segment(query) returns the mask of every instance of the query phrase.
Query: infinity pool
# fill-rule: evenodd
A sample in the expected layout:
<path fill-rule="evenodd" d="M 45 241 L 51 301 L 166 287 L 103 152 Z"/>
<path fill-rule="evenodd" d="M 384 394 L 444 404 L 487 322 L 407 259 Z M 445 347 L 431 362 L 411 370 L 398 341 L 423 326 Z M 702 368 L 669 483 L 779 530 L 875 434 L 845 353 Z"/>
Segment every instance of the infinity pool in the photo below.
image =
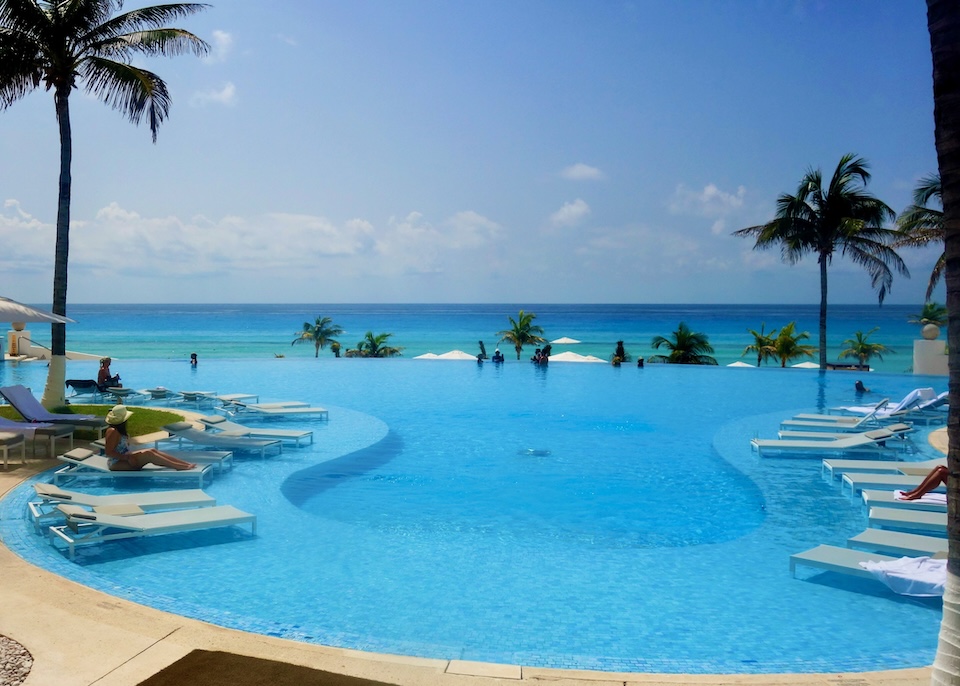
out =
<path fill-rule="evenodd" d="M 316 429 L 314 446 L 286 449 L 279 458 L 244 459 L 206 488 L 217 500 L 258 514 L 258 536 L 231 530 L 161 536 L 80 549 L 75 563 L 31 532 L 24 513 L 30 484 L 17 489 L 0 504 L 3 542 L 30 562 L 107 593 L 228 627 L 309 642 L 388 653 L 578 669 L 678 673 L 741 673 L 858 671 L 928 665 L 934 658 L 941 603 L 897 597 L 878 584 L 825 574 L 793 579 L 788 572 L 788 555 L 821 543 L 840 544 L 867 526 L 861 508 L 820 477 L 819 459 L 760 459 L 748 446 L 753 435 L 775 437 L 778 422 L 789 414 L 853 402 L 854 376 L 803 370 L 609 366 L 555 363 L 545 370 L 518 361 L 498 367 L 465 361 L 291 360 L 256 362 L 213 361 L 194 372 L 171 362 L 124 362 L 122 372 L 128 386 L 260 393 L 262 399 L 306 399 L 329 408 L 330 422 L 299 420 L 274 424 Z M 871 398 L 899 398 L 919 385 L 944 390 L 946 379 L 870 374 Z M 0 381 L 43 388 L 45 367 L 6 368 Z M 922 430 L 908 459 L 934 457 Z"/>

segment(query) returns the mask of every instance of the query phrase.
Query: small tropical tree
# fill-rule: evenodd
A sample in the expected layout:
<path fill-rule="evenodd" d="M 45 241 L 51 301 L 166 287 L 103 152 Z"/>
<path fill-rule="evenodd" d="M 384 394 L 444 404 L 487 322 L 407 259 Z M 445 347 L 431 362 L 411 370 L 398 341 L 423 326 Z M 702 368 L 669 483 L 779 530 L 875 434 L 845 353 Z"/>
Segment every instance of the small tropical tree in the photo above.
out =
<path fill-rule="evenodd" d="M 829 183 L 825 184 L 820 170 L 808 170 L 801 180 L 795 195 L 783 194 L 778 198 L 775 218 L 768 223 L 739 230 L 732 235 L 755 238 L 754 250 L 780 246 L 782 260 L 793 265 L 810 252 L 818 257 L 820 275 L 820 318 L 819 322 L 820 368 L 825 370 L 827 362 L 827 269 L 835 253 L 839 252 L 867 270 L 876 289 L 881 305 L 892 285 L 893 269 L 909 277 L 907 266 L 890 245 L 901 235 L 895 230 L 882 227 L 884 223 L 895 219 L 895 214 L 886 204 L 864 191 L 870 177 L 866 160 L 848 153 L 840 161 Z"/>
<path fill-rule="evenodd" d="M 534 325 L 533 321 L 537 316 L 533 313 L 527 313 L 520 309 L 517 320 L 508 316 L 511 328 L 497 332 L 495 335 L 500 337 L 498 343 L 506 341 L 512 344 L 519 360 L 524 345 L 543 345 L 547 340 L 542 337 L 543 329 L 538 325 Z"/>
<path fill-rule="evenodd" d="M 760 331 L 752 330 L 747 331 L 755 338 L 753 343 L 745 347 L 741 357 L 743 357 L 750 353 L 756 353 L 757 357 L 757 366 L 770 359 L 775 359 L 773 348 L 774 341 L 777 334 L 777 330 L 773 329 L 768 333 L 765 332 L 765 323 L 762 323 Z"/>
<path fill-rule="evenodd" d="M 796 333 L 796 322 L 791 322 L 782 328 L 773 343 L 772 350 L 773 356 L 781 362 L 781 367 L 785 367 L 788 362 L 798 358 L 805 357 L 812 358 L 817 349 L 813 346 L 800 342 L 810 338 L 810 334 L 806 332 Z"/>
<path fill-rule="evenodd" d="M 718 365 L 716 359 L 710 355 L 714 350 L 706 334 L 692 331 L 685 322 L 680 322 L 677 330 L 671 334 L 672 340 L 662 336 L 657 336 L 652 339 L 651 344 L 654 349 L 666 348 L 670 353 L 666 355 L 659 354 L 648 357 L 649 362 L 660 363 L 706 365 Z"/>
<path fill-rule="evenodd" d="M 629 362 L 631 358 L 630 354 L 625 349 L 623 340 L 618 340 L 613 357 L 614 364 Z"/>
<path fill-rule="evenodd" d="M 318 315 L 313 325 L 308 322 L 304 322 L 302 331 L 295 333 L 296 338 L 291 343 L 291 345 L 306 342 L 312 342 L 315 347 L 315 357 L 319 357 L 319 351 L 329 344 L 331 345 L 337 342 L 334 337 L 341 335 L 344 331 L 339 325 L 335 325 L 330 317 L 319 317 Z"/>
<path fill-rule="evenodd" d="M 348 350 L 345 354 L 348 357 L 382 358 L 399 356 L 402 355 L 402 347 L 387 346 L 387 342 L 393 333 L 383 333 L 375 335 L 372 331 L 368 331 L 365 335 L 364 339 L 360 341 L 355 349 Z"/>
<path fill-rule="evenodd" d="M 893 353 L 895 351 L 880 343 L 869 343 L 868 337 L 880 329 L 876 326 L 868 332 L 856 331 L 853 338 L 844 341 L 842 345 L 847 346 L 839 355 L 839 359 L 852 358 L 856 358 L 861 366 L 867 366 L 871 358 L 875 357 L 881 360 L 883 359 L 883 354 Z"/>
<path fill-rule="evenodd" d="M 939 327 L 945 326 L 948 321 L 948 312 L 946 307 L 935 302 L 926 302 L 923 307 L 920 313 L 911 315 L 908 323 L 912 323 L 924 326 L 928 324 L 933 324 Z"/>
<path fill-rule="evenodd" d="M 207 4 L 178 3 L 142 8 L 118 15 L 123 0 L 0 0 L 0 109 L 4 109 L 42 85 L 53 93 L 60 140 L 60 152 L 52 311 L 66 316 L 71 194 L 72 135 L 68 97 L 82 84 L 87 93 L 122 113 L 136 125 L 146 117 L 155 143 L 160 124 L 167 118 L 171 100 L 166 84 L 158 75 L 130 63 L 134 55 L 171 56 L 191 52 L 199 56 L 210 50 L 207 43 L 185 30 L 163 26 L 166 22 L 202 11 Z M 51 359 L 42 402 L 47 408 L 64 404 L 66 337 L 65 324 L 51 324 Z"/>
<path fill-rule="evenodd" d="M 919 247 L 934 246 L 942 249 L 944 244 L 945 231 L 942 207 L 942 188 L 940 175 L 936 172 L 921 179 L 914 191 L 914 203 L 906 208 L 897 218 L 897 225 L 901 235 L 895 241 L 892 247 Z M 929 301 L 935 288 L 943 276 L 946 265 L 945 252 L 941 252 L 932 270 L 925 295 L 925 300 Z M 940 208 L 929 206 L 932 200 Z"/>

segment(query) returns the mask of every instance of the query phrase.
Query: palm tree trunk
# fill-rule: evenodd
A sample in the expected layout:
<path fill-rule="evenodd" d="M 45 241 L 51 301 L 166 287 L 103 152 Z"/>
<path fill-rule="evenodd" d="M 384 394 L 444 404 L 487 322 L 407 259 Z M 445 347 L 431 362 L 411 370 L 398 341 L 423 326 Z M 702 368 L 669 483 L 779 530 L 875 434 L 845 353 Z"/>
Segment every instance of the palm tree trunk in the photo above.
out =
<path fill-rule="evenodd" d="M 53 291 L 52 312 L 66 316 L 71 190 L 72 138 L 69 111 L 70 83 L 57 86 L 55 97 L 56 114 L 59 125 L 61 148 Z M 64 324 L 51 324 L 51 350 L 52 358 L 41 403 L 48 408 L 65 405 L 65 373 L 66 333 Z"/>
<path fill-rule="evenodd" d="M 828 256 L 822 253 L 819 258 L 820 272 L 820 277 L 821 295 L 819 319 L 819 364 L 821 370 L 825 370 L 827 363 L 827 293 L 828 289 L 827 284 L 827 268 Z"/>
<path fill-rule="evenodd" d="M 948 537 L 949 541 L 948 570 L 937 654 L 934 662 L 931 680 L 933 684 L 960 684 L 960 50 L 960 7 L 955 0 L 927 0 L 927 12 L 933 62 L 935 137 L 942 188 L 945 236 L 947 306 L 948 310 L 949 382 L 950 399 L 948 419 Z"/>

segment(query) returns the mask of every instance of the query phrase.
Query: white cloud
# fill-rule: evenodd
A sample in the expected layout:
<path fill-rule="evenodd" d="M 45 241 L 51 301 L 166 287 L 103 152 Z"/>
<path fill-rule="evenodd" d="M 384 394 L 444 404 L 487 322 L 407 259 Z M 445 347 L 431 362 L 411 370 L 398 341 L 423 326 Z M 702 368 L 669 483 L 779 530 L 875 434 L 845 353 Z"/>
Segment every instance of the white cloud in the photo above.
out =
<path fill-rule="evenodd" d="M 233 39 L 232 35 L 224 31 L 218 30 L 214 30 L 212 35 L 211 44 L 211 50 L 204 60 L 208 63 L 218 63 L 225 62 L 232 50 L 233 44 Z"/>
<path fill-rule="evenodd" d="M 284 34 L 275 34 L 275 38 L 281 42 L 291 46 L 297 46 L 298 42 L 295 38 L 288 36 Z"/>
<path fill-rule="evenodd" d="M 551 215 L 550 222 L 554 227 L 567 227 L 576 225 L 588 215 L 591 211 L 589 205 L 583 200 L 578 198 L 574 201 L 564 203 L 562 207 Z"/>
<path fill-rule="evenodd" d="M 583 163 L 577 163 L 563 169 L 560 173 L 560 177 L 570 180 L 600 180 L 605 176 L 601 170 Z"/>
<path fill-rule="evenodd" d="M 227 82 L 221 89 L 195 93 L 190 100 L 191 105 L 202 107 L 208 104 L 218 104 L 228 106 L 234 105 L 236 101 L 236 88 L 232 82 Z"/>
<path fill-rule="evenodd" d="M 474 211 L 462 211 L 447 219 L 438 228 L 425 219 L 420 212 L 412 212 L 402 218 L 391 217 L 385 230 L 379 234 L 376 243 L 376 252 L 384 259 L 381 268 L 387 273 L 398 274 L 439 274 L 445 272 L 465 254 L 475 254 L 490 247 L 497 240 L 502 228 L 495 222 Z"/>

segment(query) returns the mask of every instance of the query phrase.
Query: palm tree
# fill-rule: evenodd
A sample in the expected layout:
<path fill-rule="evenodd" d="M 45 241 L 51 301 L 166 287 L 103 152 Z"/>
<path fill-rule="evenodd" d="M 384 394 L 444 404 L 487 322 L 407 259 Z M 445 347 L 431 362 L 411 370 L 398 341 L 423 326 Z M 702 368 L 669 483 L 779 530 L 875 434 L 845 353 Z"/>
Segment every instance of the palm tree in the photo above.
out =
<path fill-rule="evenodd" d="M 869 336 L 879 330 L 879 327 L 875 327 L 865 334 L 861 331 L 856 331 L 853 339 L 847 339 L 842 344 L 848 347 L 840 353 L 839 359 L 850 358 L 856 358 L 861 366 L 867 366 L 871 358 L 875 357 L 881 360 L 883 359 L 882 355 L 895 352 L 883 344 L 877 343 L 871 343 L 867 340 Z"/>
<path fill-rule="evenodd" d="M 776 356 L 772 353 L 772 348 L 777 332 L 776 328 L 765 334 L 765 323 L 762 323 L 760 331 L 752 330 L 747 331 L 755 338 L 753 343 L 745 347 L 741 357 L 751 353 L 757 353 L 757 366 L 760 367 L 762 363 Z"/>
<path fill-rule="evenodd" d="M 783 194 L 778 199 L 775 219 L 765 224 L 734 231 L 734 236 L 755 238 L 754 249 L 767 249 L 779 244 L 782 258 L 788 264 L 795 264 L 807 253 L 817 254 L 820 270 L 820 318 L 819 322 L 820 368 L 825 370 L 827 362 L 827 268 L 835 253 L 839 252 L 867 270 L 873 287 L 877 288 L 881 305 L 892 284 L 893 276 L 891 266 L 904 276 L 910 275 L 906 265 L 890 245 L 899 235 L 895 230 L 882 227 L 883 222 L 894 220 L 894 212 L 885 204 L 863 190 L 870 178 L 866 161 L 849 153 L 840 160 L 828 186 L 824 186 L 821 170 L 808 170 L 800 182 L 796 195 Z"/>
<path fill-rule="evenodd" d="M 345 353 L 346 357 L 357 357 L 380 358 L 400 356 L 404 348 L 385 345 L 393 333 L 383 333 L 374 335 L 372 331 L 368 331 L 365 335 L 364 339 L 358 343 L 356 348 L 349 350 Z"/>
<path fill-rule="evenodd" d="M 942 189 L 942 199 L 944 216 L 948 323 L 948 341 L 960 341 L 960 155 L 960 109 L 955 104 L 960 101 L 960 83 L 955 76 L 960 73 L 960 52 L 955 48 L 960 42 L 960 6 L 953 0 L 927 0 L 927 18 L 932 52 L 935 138 Z M 933 664 L 931 684 L 956 684 L 960 666 L 960 614 L 958 604 L 960 597 L 960 486 L 960 411 L 960 346 L 951 344 L 949 348 L 949 385 L 948 450 L 947 463 L 949 475 L 947 485 L 949 515 L 947 519 L 948 547 L 947 579 L 943 603 L 943 613 L 936 657 Z"/>
<path fill-rule="evenodd" d="M 542 337 L 543 328 L 532 323 L 537 316 L 533 313 L 526 313 L 521 309 L 516 320 L 508 316 L 511 325 L 510 329 L 499 331 L 495 335 L 500 337 L 498 344 L 507 341 L 513 345 L 519 361 L 523 345 L 541 345 L 547 341 Z"/>
<path fill-rule="evenodd" d="M 931 174 L 921 179 L 914 191 L 914 203 L 905 209 L 897 218 L 897 223 L 901 236 L 894 242 L 893 247 L 925 247 L 931 245 L 942 248 L 945 232 L 942 209 L 927 206 L 934 198 L 942 208 L 942 196 L 940 174 Z M 940 253 L 929 278 L 925 299 L 929 301 L 935 288 L 942 277 L 946 264 L 945 253 Z"/>
<path fill-rule="evenodd" d="M 716 359 L 708 354 L 714 352 L 706 334 L 697 332 L 692 332 L 684 322 L 680 322 L 677 330 L 671 334 L 672 340 L 659 335 L 652 339 L 651 344 L 655 350 L 664 347 L 669 351 L 669 355 L 653 355 L 648 358 L 649 362 L 660 363 L 706 365 L 717 365 Z"/>
<path fill-rule="evenodd" d="M 202 4 L 182 3 L 142 8 L 114 16 L 122 7 L 122 0 L 0 0 L 0 109 L 6 108 L 41 85 L 53 91 L 61 146 L 52 312 L 66 315 L 71 186 L 72 140 L 68 97 L 81 83 L 87 92 L 125 115 L 135 124 L 147 118 L 155 143 L 159 126 L 167 117 L 171 100 L 165 82 L 156 74 L 129 63 L 134 55 L 177 55 L 186 52 L 202 55 L 208 51 L 209 45 L 188 31 L 163 26 L 167 21 L 196 13 L 208 6 Z M 44 406 L 53 407 L 64 403 L 66 333 L 64 324 L 51 324 L 51 359 L 43 400 Z"/>
<path fill-rule="evenodd" d="M 910 315 L 909 323 L 918 324 L 922 326 L 929 324 L 933 324 L 939 327 L 945 326 L 948 321 L 948 312 L 947 308 L 935 302 L 929 301 L 924 304 L 921 313 Z"/>
<path fill-rule="evenodd" d="M 339 325 L 335 325 L 330 317 L 317 317 L 313 325 L 308 322 L 304 322 L 302 331 L 295 334 L 296 338 L 292 341 L 291 345 L 308 341 L 312 341 L 315 346 L 315 357 L 319 357 L 319 351 L 327 345 L 338 342 L 333 338 L 342 334 L 343 330 Z"/>
<path fill-rule="evenodd" d="M 785 368 L 788 361 L 802 357 L 812 357 L 817 348 L 800 342 L 810 338 L 810 334 L 806 332 L 796 333 L 796 322 L 791 322 L 782 328 L 774 341 L 772 348 L 773 356 L 781 362 L 781 367 Z"/>

